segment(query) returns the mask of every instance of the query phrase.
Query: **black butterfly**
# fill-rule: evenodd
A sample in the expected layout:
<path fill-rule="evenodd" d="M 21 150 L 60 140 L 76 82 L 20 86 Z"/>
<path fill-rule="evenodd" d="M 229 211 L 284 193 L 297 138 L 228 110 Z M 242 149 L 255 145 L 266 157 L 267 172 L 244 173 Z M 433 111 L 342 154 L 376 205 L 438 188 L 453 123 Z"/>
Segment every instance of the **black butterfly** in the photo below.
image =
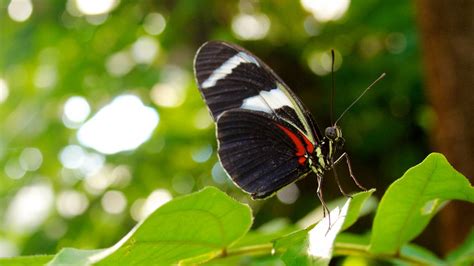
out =
<path fill-rule="evenodd" d="M 338 158 L 336 154 L 343 148 L 344 140 L 340 129 L 336 124 L 326 128 L 323 136 L 317 127 L 311 114 L 301 101 L 288 87 L 266 64 L 246 50 L 236 45 L 218 41 L 210 41 L 200 47 L 195 57 L 194 68 L 200 91 L 217 125 L 218 154 L 223 167 L 236 185 L 256 199 L 266 198 L 285 186 L 313 172 L 317 175 L 318 185 L 318 195 L 323 203 L 320 187 L 324 173 L 330 170 L 339 162 L 345 158 L 348 165 L 350 174 L 358 186 L 365 190 L 357 181 L 352 173 L 348 156 L 344 151 Z"/>

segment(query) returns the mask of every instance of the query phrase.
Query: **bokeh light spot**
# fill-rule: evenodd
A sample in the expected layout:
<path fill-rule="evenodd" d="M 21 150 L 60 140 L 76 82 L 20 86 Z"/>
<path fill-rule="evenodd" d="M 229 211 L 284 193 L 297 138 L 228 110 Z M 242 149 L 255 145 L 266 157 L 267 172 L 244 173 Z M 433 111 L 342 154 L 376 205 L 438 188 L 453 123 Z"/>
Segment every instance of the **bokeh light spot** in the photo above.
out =
<path fill-rule="evenodd" d="M 34 171 L 38 169 L 41 165 L 43 161 L 43 156 L 40 150 L 39 149 L 30 147 L 31 148 L 25 148 L 22 152 L 19 159 L 21 167 L 26 171 Z"/>
<path fill-rule="evenodd" d="M 56 208 L 58 212 L 62 217 L 69 218 L 77 216 L 85 212 L 89 204 L 88 198 L 82 193 L 74 190 L 66 190 L 61 192 L 60 192 L 56 200 Z"/>
<path fill-rule="evenodd" d="M 154 85 L 151 91 L 151 97 L 154 103 L 160 106 L 165 107 L 177 107 L 181 105 L 184 101 L 183 93 L 181 88 L 176 87 L 171 84 L 163 83 L 159 83 Z"/>
<path fill-rule="evenodd" d="M 33 6 L 31 1 L 29 0 L 11 0 L 11 1 L 8 6 L 8 14 L 12 20 L 19 22 L 22 22 L 27 20 L 31 15 L 33 10 Z"/>
<path fill-rule="evenodd" d="M 385 39 L 385 45 L 388 51 L 393 54 L 399 54 L 403 52 L 406 48 L 407 44 L 407 42 L 406 38 L 404 34 L 395 32 L 388 35 Z"/>
<path fill-rule="evenodd" d="M 172 182 L 172 186 L 175 191 L 181 194 L 186 194 L 191 192 L 194 186 L 195 182 L 194 178 L 192 176 L 188 175 L 177 175 L 173 177 Z"/>
<path fill-rule="evenodd" d="M 9 95 L 9 90 L 7 82 L 4 79 L 0 78 L 0 103 L 1 103 L 5 102 Z"/>
<path fill-rule="evenodd" d="M 155 104 L 159 106 L 172 108 L 173 107 L 178 107 L 184 102 L 186 94 L 186 86 L 189 81 L 189 74 L 181 68 L 176 66 L 169 66 L 164 68 L 161 74 L 161 81 L 153 86 L 150 92 L 150 97 Z"/>
<path fill-rule="evenodd" d="M 14 179 L 18 179 L 22 178 L 25 174 L 26 172 L 21 166 L 19 162 L 16 158 L 11 158 L 13 159 L 8 160 L 5 165 L 4 168 L 5 173 L 9 178 Z"/>
<path fill-rule="evenodd" d="M 159 13 L 149 13 L 145 18 L 143 26 L 145 31 L 149 34 L 152 35 L 157 35 L 163 32 L 165 28 L 166 24 L 166 21 L 164 17 Z"/>
<path fill-rule="evenodd" d="M 277 197 L 282 203 L 287 204 L 292 204 L 298 199 L 299 195 L 299 190 L 296 184 L 293 183 L 285 187 L 277 192 Z"/>
<path fill-rule="evenodd" d="M 57 218 L 52 221 L 48 221 L 44 229 L 45 235 L 49 238 L 55 240 L 61 239 L 66 233 L 68 229 L 68 226 L 66 222 L 62 219 Z"/>
<path fill-rule="evenodd" d="M 16 245 L 10 241 L 6 239 L 1 239 L 0 237 L 0 258 L 4 258 L 13 257 L 17 255 L 18 255 L 19 251 Z"/>
<path fill-rule="evenodd" d="M 88 15 L 85 17 L 87 22 L 93 25 L 98 25 L 102 24 L 107 20 L 108 16 L 108 15 L 106 12 L 105 14 L 93 15 Z"/>
<path fill-rule="evenodd" d="M 308 65 L 312 72 L 320 76 L 328 75 L 331 71 L 332 63 L 332 57 L 330 51 L 313 51 L 308 57 L 307 61 Z M 335 55 L 334 72 L 338 70 L 342 64 L 342 56 L 338 50 L 334 50 Z"/>
<path fill-rule="evenodd" d="M 116 181 L 117 176 L 113 174 L 113 170 L 115 170 L 109 165 L 105 165 L 102 167 L 97 171 L 93 173 L 88 175 L 85 180 L 85 188 L 88 193 L 95 195 L 99 195 Z"/>
<path fill-rule="evenodd" d="M 206 162 L 211 156 L 213 151 L 212 145 L 208 144 L 204 146 L 194 150 L 191 155 L 192 155 L 193 162 L 194 161 L 200 163 Z"/>
<path fill-rule="evenodd" d="M 112 214 L 118 214 L 122 213 L 125 209 L 127 204 L 127 201 L 125 195 L 120 191 L 107 191 L 103 196 L 101 200 L 101 204 L 104 210 L 109 213 Z"/>
<path fill-rule="evenodd" d="M 132 45 L 131 52 L 133 58 L 136 63 L 141 64 L 151 64 L 157 55 L 159 51 L 159 47 L 157 41 L 154 39 L 148 36 L 142 36 Z"/>
<path fill-rule="evenodd" d="M 135 65 L 133 60 L 131 56 L 128 51 L 122 51 L 114 54 L 107 58 L 105 65 L 107 70 L 110 75 L 118 77 L 123 76 L 130 72 L 134 66 Z"/>
<path fill-rule="evenodd" d="M 56 84 L 57 80 L 57 71 L 55 66 L 47 64 L 43 64 L 45 65 L 40 65 L 36 71 L 35 76 L 34 83 L 36 87 L 43 89 L 51 88 L 52 87 Z"/>
<path fill-rule="evenodd" d="M 205 129 L 209 127 L 213 124 L 213 121 L 209 112 L 207 108 L 202 108 L 197 112 L 196 113 L 194 119 L 194 126 L 198 129 Z"/>
<path fill-rule="evenodd" d="M 53 196 L 53 191 L 50 185 L 45 183 L 39 183 L 23 187 L 18 191 L 10 203 L 7 210 L 5 218 L 5 226 L 6 230 L 11 230 L 18 233 L 28 233 L 34 231 L 37 227 L 41 225 L 48 216 L 53 204 L 54 194 Z"/>
<path fill-rule="evenodd" d="M 62 164 L 65 168 L 72 169 L 78 169 L 83 163 L 85 159 L 86 154 L 82 147 L 81 147 L 77 145 L 69 145 L 62 149 L 60 153 L 59 157 Z"/>
<path fill-rule="evenodd" d="M 75 4 L 76 4 L 78 10 L 82 13 L 86 15 L 96 15 L 105 13 L 110 12 L 113 8 L 117 6 L 118 2 L 117 0 L 102 0 L 98 1 L 94 0 L 75 0 Z"/>
<path fill-rule="evenodd" d="M 94 149 L 105 154 L 113 154 L 123 151 L 135 149 L 149 138 L 159 122 L 159 116 L 155 109 L 145 106 L 137 96 L 131 95 L 122 95 L 117 97 L 110 103 L 101 109 L 79 129 L 77 136 L 81 144 Z"/>
<path fill-rule="evenodd" d="M 304 9 L 311 13 L 317 21 L 325 22 L 333 20 L 337 20 L 341 18 L 345 13 L 348 9 L 350 4 L 350 0 L 333 0 L 329 1 L 325 0 L 301 0 L 301 3 Z"/>
<path fill-rule="evenodd" d="M 263 39 L 268 33 L 270 28 L 271 22 L 269 18 L 264 14 L 245 14 L 241 13 L 234 17 L 232 21 L 232 29 L 235 34 L 239 39 L 246 40 L 256 40 Z"/>
<path fill-rule="evenodd" d="M 370 58 L 376 55 L 382 50 L 383 46 L 383 45 L 377 36 L 372 35 L 368 35 L 361 39 L 361 40 L 359 44 L 359 49 L 361 56 L 362 56 L 366 58 Z"/>
<path fill-rule="evenodd" d="M 77 96 L 73 96 L 68 99 L 64 105 L 63 117 L 63 121 L 66 126 L 72 128 L 76 128 L 89 116 L 90 112 L 90 105 L 84 97 Z"/>
<path fill-rule="evenodd" d="M 168 190 L 164 189 L 156 189 L 148 196 L 143 206 L 142 207 L 140 215 L 140 220 L 142 220 L 145 218 L 161 206 L 172 199 L 172 195 L 171 194 Z"/>
<path fill-rule="evenodd" d="M 130 208 L 130 215 L 132 218 L 133 219 L 138 222 L 141 221 L 142 217 L 142 210 L 146 200 L 142 198 L 138 198 L 140 199 L 135 200 Z"/>
<path fill-rule="evenodd" d="M 229 179 L 225 171 L 221 165 L 220 162 L 216 162 L 211 171 L 213 181 L 219 184 L 225 184 Z"/>

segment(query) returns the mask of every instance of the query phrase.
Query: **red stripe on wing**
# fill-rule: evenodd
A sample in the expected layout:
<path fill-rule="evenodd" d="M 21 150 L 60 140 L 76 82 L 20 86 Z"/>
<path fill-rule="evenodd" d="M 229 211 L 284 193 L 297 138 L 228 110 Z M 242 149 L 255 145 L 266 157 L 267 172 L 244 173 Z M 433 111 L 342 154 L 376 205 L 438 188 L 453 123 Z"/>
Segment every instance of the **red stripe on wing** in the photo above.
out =
<path fill-rule="evenodd" d="M 283 131 L 292 141 L 295 145 L 297 151 L 295 155 L 299 157 L 297 162 L 301 165 L 305 165 L 303 164 L 305 163 L 307 158 L 303 156 L 305 155 L 307 150 L 309 150 L 309 145 L 305 150 L 305 147 L 303 143 L 299 137 L 297 135 L 287 128 L 279 124 L 277 124 L 278 127 L 283 130 Z M 304 141 L 308 144 L 308 141 L 310 144 L 312 150 L 312 144 L 304 137 Z"/>
<path fill-rule="evenodd" d="M 314 146 L 308 138 L 304 135 L 300 133 L 300 134 L 305 142 L 306 144 L 306 149 L 309 154 L 312 154 L 314 150 Z"/>
<path fill-rule="evenodd" d="M 305 148 L 303 144 L 296 134 L 291 131 L 287 128 L 281 125 L 277 124 L 278 127 L 284 131 L 286 135 L 288 135 L 295 145 L 297 150 L 296 156 L 303 156 L 306 152 Z"/>

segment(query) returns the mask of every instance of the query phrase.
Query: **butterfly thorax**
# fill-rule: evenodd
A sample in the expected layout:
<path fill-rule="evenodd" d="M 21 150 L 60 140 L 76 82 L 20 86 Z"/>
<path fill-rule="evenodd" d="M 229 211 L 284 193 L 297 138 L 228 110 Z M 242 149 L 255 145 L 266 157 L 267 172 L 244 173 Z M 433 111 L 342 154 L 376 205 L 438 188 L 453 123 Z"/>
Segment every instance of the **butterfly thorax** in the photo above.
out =
<path fill-rule="evenodd" d="M 333 167 L 335 154 L 339 150 L 341 150 L 344 144 L 344 140 L 341 129 L 337 125 L 330 127 L 326 128 L 325 135 L 321 141 L 316 147 L 313 154 L 311 156 L 310 165 L 313 171 L 317 173 L 323 174 L 324 172 L 329 170 Z"/>

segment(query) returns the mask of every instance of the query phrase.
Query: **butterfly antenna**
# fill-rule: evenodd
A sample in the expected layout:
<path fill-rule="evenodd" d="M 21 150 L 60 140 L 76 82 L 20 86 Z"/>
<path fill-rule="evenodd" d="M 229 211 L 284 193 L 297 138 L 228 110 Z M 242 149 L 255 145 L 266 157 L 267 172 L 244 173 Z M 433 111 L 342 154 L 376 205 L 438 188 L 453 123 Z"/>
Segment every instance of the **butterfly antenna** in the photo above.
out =
<path fill-rule="evenodd" d="M 334 124 L 335 125 L 337 124 L 347 111 L 365 95 L 373 86 L 387 74 L 383 73 L 373 82 L 349 105 L 339 117 Z"/>
<path fill-rule="evenodd" d="M 331 99 L 330 114 L 331 124 L 333 124 L 334 120 L 333 111 L 334 107 L 335 89 L 334 71 L 335 57 L 334 49 L 331 49 L 331 53 L 332 59 L 331 70 L 332 84 Z"/>

